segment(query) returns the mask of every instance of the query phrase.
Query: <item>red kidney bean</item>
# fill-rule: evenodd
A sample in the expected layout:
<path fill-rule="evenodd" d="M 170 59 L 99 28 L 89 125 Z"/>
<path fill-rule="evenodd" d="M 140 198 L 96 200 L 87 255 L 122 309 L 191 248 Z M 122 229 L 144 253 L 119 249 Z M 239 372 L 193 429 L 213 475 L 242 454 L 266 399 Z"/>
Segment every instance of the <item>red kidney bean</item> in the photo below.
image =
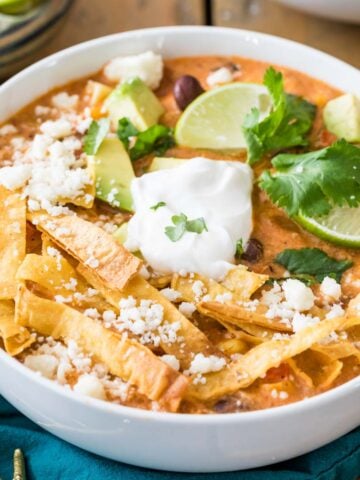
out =
<path fill-rule="evenodd" d="M 179 77 L 175 83 L 173 90 L 174 96 L 177 104 L 180 109 L 183 110 L 196 98 L 202 93 L 204 92 L 204 90 L 197 79 L 190 75 L 184 75 Z"/>
<path fill-rule="evenodd" d="M 257 262 L 262 258 L 263 254 L 263 246 L 261 242 L 254 238 L 251 238 L 248 243 L 245 251 L 242 255 L 242 259 L 251 263 L 255 263 Z"/>

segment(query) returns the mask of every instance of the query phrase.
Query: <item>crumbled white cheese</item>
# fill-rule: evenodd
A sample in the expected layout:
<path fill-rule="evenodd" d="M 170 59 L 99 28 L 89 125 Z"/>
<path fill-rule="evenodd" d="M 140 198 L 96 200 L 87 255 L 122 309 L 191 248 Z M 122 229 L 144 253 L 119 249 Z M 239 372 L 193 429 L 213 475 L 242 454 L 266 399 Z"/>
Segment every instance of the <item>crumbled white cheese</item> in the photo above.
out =
<path fill-rule="evenodd" d="M 72 125 L 68 120 L 60 118 L 60 119 L 54 121 L 50 120 L 43 123 L 40 127 L 41 132 L 55 139 L 60 139 L 72 135 Z"/>
<path fill-rule="evenodd" d="M 59 362 L 55 356 L 47 354 L 41 354 L 37 355 L 29 355 L 26 357 L 24 362 L 25 366 L 29 368 L 34 371 L 41 373 L 42 376 L 49 379 L 54 379 Z"/>
<path fill-rule="evenodd" d="M 96 308 L 89 308 L 84 311 L 84 315 L 85 315 L 91 318 L 96 319 L 100 318 L 100 314 Z"/>
<path fill-rule="evenodd" d="M 10 143 L 13 148 L 14 149 L 18 151 L 24 151 L 28 144 L 27 140 L 23 137 L 13 137 L 12 139 L 11 137 Z"/>
<path fill-rule="evenodd" d="M 77 158 L 76 153 L 81 146 L 79 140 L 71 136 L 59 141 L 51 137 L 49 133 L 36 135 L 27 151 L 17 160 L 13 166 L 0 168 L 0 183 L 11 190 L 15 190 L 21 187 L 25 187 L 23 193 L 28 199 L 28 206 L 31 212 L 43 209 L 52 215 L 58 215 L 64 213 L 68 213 L 68 209 L 57 204 L 68 202 L 84 195 L 86 187 L 92 183 L 89 172 Z M 62 129 L 62 134 L 67 133 L 63 129 L 64 125 L 70 125 L 69 121 L 61 119 L 55 122 L 47 121 L 40 127 L 46 132 L 49 126 L 59 125 L 61 129 L 55 133 L 59 134 Z"/>
<path fill-rule="evenodd" d="M 31 166 L 27 165 L 16 165 L 11 167 L 6 167 L 0 168 L 0 185 L 1 185 L 10 190 L 16 190 L 19 188 L 24 186 L 29 179 L 31 175 Z"/>
<path fill-rule="evenodd" d="M 83 395 L 84 395 L 102 400 L 106 400 L 106 395 L 104 387 L 100 380 L 96 376 L 89 374 L 81 375 L 74 387 L 74 391 Z"/>
<path fill-rule="evenodd" d="M 70 95 L 66 92 L 60 92 L 52 97 L 51 101 L 54 107 L 55 107 L 61 110 L 72 110 L 76 108 L 78 104 L 79 100 L 79 96 L 75 94 L 74 95 Z"/>
<path fill-rule="evenodd" d="M 75 377 L 79 379 L 77 390 L 100 398 L 99 392 L 103 390 L 109 394 L 110 399 L 118 403 L 127 399 L 128 384 L 123 382 L 119 377 L 110 377 L 107 367 L 104 364 L 94 363 L 91 355 L 84 352 L 79 347 L 75 341 L 69 341 L 67 346 L 51 337 L 44 338 L 39 336 L 36 340 L 40 343 L 24 358 L 24 364 L 30 368 L 41 373 L 48 378 L 52 379 L 58 383 L 70 387 Z M 97 382 L 96 389 L 94 381 L 88 380 L 80 380 L 81 376 L 93 376 Z M 99 383 L 103 385 L 103 389 L 99 388 Z M 53 366 L 55 366 L 55 370 L 53 372 Z"/>
<path fill-rule="evenodd" d="M 76 127 L 76 131 L 81 134 L 84 135 L 89 128 L 91 123 L 92 123 L 92 119 L 91 117 L 87 117 L 77 123 Z"/>
<path fill-rule="evenodd" d="M 197 353 L 192 361 L 188 371 L 191 374 L 204 374 L 212 372 L 216 372 L 221 370 L 225 367 L 226 363 L 226 359 L 213 355 L 207 357 L 201 353 Z"/>
<path fill-rule="evenodd" d="M 311 326 L 315 325 L 320 322 L 319 318 L 314 316 L 302 314 L 303 313 L 296 312 L 292 320 L 292 324 L 293 330 L 296 333 L 300 331 L 309 326 Z"/>
<path fill-rule="evenodd" d="M 334 304 L 326 315 L 326 319 L 331 319 L 341 317 L 345 315 L 345 311 L 340 304 Z"/>
<path fill-rule="evenodd" d="M 275 282 L 271 290 L 263 292 L 261 300 L 262 303 L 268 306 L 282 302 L 284 298 L 284 294 L 280 286 L 277 282 Z"/>
<path fill-rule="evenodd" d="M 14 125 L 10 124 L 6 124 L 1 127 L 0 128 L 0 136 L 4 136 L 6 135 L 13 134 L 17 133 L 17 129 Z"/>
<path fill-rule="evenodd" d="M 89 257 L 85 262 L 84 264 L 92 268 L 97 268 L 99 265 L 99 260 L 94 257 Z"/>
<path fill-rule="evenodd" d="M 302 282 L 298 280 L 294 279 L 289 279 L 284 282 L 282 286 L 285 296 L 285 298 L 288 303 L 290 307 L 300 312 L 309 310 L 313 307 L 315 298 L 312 290 L 308 287 Z"/>
<path fill-rule="evenodd" d="M 336 282 L 336 280 L 330 277 L 325 277 L 322 282 L 320 286 L 320 290 L 323 295 L 330 297 L 337 302 L 340 298 L 342 293 L 341 286 L 340 284 Z"/>
<path fill-rule="evenodd" d="M 282 400 L 284 400 L 288 398 L 289 396 L 289 394 L 285 391 L 280 391 L 279 394 L 279 398 Z"/>
<path fill-rule="evenodd" d="M 37 161 L 35 160 L 41 161 L 46 157 L 48 149 L 53 142 L 53 139 L 48 135 L 43 135 L 37 134 L 34 138 L 29 150 L 29 156 L 32 161 Z"/>
<path fill-rule="evenodd" d="M 180 322 L 167 323 L 164 319 L 164 311 L 162 305 L 156 303 L 150 300 L 142 299 L 138 306 L 135 297 L 130 296 L 119 301 L 120 315 L 115 319 L 110 319 L 105 322 L 105 327 L 113 327 L 120 331 L 129 331 L 138 336 L 141 343 L 146 344 L 152 344 L 159 347 L 160 342 L 170 344 L 180 341 L 182 337 L 178 337 L 177 333 L 181 327 Z"/>
<path fill-rule="evenodd" d="M 181 370 L 180 369 L 180 363 L 178 359 L 177 359 L 175 355 L 171 355 L 167 354 L 161 356 L 161 360 L 163 361 L 172 368 L 177 371 Z"/>
<path fill-rule="evenodd" d="M 75 291 L 77 286 L 78 282 L 76 278 L 70 278 L 69 282 L 64 284 L 64 288 L 70 291 Z"/>
<path fill-rule="evenodd" d="M 132 56 L 118 57 L 110 61 L 105 67 L 104 72 L 107 78 L 112 81 L 124 81 L 138 77 L 151 89 L 156 89 L 160 84 L 163 74 L 163 61 L 161 56 L 151 51 L 148 51 L 141 54 Z"/>
<path fill-rule="evenodd" d="M 215 301 L 223 304 L 232 300 L 232 296 L 231 292 L 224 292 L 226 293 L 216 295 L 215 300 Z"/>
<path fill-rule="evenodd" d="M 206 295 L 207 290 L 204 284 L 201 280 L 197 280 L 193 282 L 192 286 L 192 290 L 195 295 L 195 299 L 198 303 L 204 295 L 205 293 Z"/>
<path fill-rule="evenodd" d="M 72 297 L 71 296 L 67 297 L 65 297 L 61 295 L 56 295 L 55 294 L 54 299 L 57 303 L 70 303 L 72 301 Z"/>
<path fill-rule="evenodd" d="M 103 312 L 103 318 L 104 322 L 114 322 L 116 319 L 116 315 L 114 311 L 110 310 L 107 310 Z"/>
<path fill-rule="evenodd" d="M 51 247 L 50 246 L 46 248 L 48 249 L 46 250 L 48 255 L 55 258 L 60 256 L 61 255 L 59 250 L 55 249 L 57 248 Z"/>
<path fill-rule="evenodd" d="M 212 72 L 208 75 L 206 80 L 207 84 L 211 87 L 214 87 L 223 84 L 229 83 L 233 81 L 233 76 L 234 78 L 233 72 L 227 67 L 222 67 Z"/>
<path fill-rule="evenodd" d="M 180 298 L 181 297 L 181 293 L 171 288 L 165 288 L 160 291 L 165 298 L 167 298 L 169 301 L 174 302 Z"/>
<path fill-rule="evenodd" d="M 45 116 L 49 115 L 51 111 L 50 107 L 47 106 L 37 105 L 36 104 L 34 112 L 36 116 Z"/>
<path fill-rule="evenodd" d="M 178 306 L 180 313 L 181 313 L 185 316 L 190 318 L 195 311 L 196 311 L 196 305 L 190 302 L 182 302 L 181 304 L 180 302 L 179 308 Z"/>

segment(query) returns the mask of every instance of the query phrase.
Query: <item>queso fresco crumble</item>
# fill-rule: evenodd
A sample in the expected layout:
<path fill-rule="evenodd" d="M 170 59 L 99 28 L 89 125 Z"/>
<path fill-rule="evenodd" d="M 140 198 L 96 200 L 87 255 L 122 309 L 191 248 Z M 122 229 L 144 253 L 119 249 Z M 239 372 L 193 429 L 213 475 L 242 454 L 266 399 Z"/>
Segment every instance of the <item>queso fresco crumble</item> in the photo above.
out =
<path fill-rule="evenodd" d="M 204 414 L 238 412 L 274 407 L 301 400 L 344 383 L 359 374 L 360 350 L 360 239 L 353 222 L 360 204 L 360 111 L 357 98 L 296 71 L 243 58 L 214 56 L 167 59 L 151 51 L 112 59 L 98 73 L 45 94 L 0 126 L 0 220 L 3 236 L 0 246 L 0 293 L 0 346 L 32 371 L 80 395 L 149 410 Z"/>

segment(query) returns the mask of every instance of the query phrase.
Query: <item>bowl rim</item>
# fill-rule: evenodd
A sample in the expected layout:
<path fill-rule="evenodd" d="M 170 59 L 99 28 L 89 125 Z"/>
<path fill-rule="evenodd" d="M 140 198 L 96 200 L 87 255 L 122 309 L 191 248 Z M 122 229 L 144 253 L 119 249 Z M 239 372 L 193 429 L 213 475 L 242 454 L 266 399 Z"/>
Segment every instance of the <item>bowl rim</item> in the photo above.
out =
<path fill-rule="evenodd" d="M 341 385 L 324 392 L 296 402 L 276 407 L 271 407 L 261 410 L 248 411 L 222 414 L 218 413 L 206 414 L 199 414 L 160 412 L 116 404 L 77 394 L 27 368 L 23 364 L 0 348 L 0 363 L 13 370 L 43 388 L 51 390 L 55 394 L 65 397 L 71 401 L 80 405 L 90 407 L 96 411 L 100 412 L 125 416 L 138 420 L 150 420 L 161 422 L 187 425 L 192 424 L 231 424 L 235 422 L 261 422 L 270 418 L 274 419 L 289 415 L 297 415 L 303 412 L 317 409 L 326 404 L 332 403 L 360 389 L 360 375 Z M 359 71 L 355 67 L 322 51 L 282 37 L 243 29 L 207 26 L 170 26 L 139 29 L 117 33 L 100 37 L 68 47 L 42 59 L 21 71 L 0 85 L 0 98 L 4 90 L 11 89 L 12 85 L 23 78 L 36 72 L 71 54 L 79 54 L 100 44 L 126 38 L 130 40 L 141 35 L 163 35 L 169 33 L 174 34 L 180 32 L 212 34 L 231 33 L 245 37 L 251 36 L 263 41 L 269 41 L 281 43 L 292 48 L 300 48 L 308 53 L 338 64 L 342 68 L 351 69 L 359 75 Z"/>
<path fill-rule="evenodd" d="M 51 390 L 55 394 L 65 397 L 71 401 L 80 405 L 93 408 L 104 413 L 115 414 L 132 418 L 138 420 L 152 420 L 184 424 L 190 424 L 194 422 L 201 424 L 217 424 L 238 422 L 257 421 L 261 422 L 270 418 L 273 420 L 279 417 L 296 414 L 300 414 L 306 410 L 313 410 L 330 403 L 334 401 L 340 401 L 342 397 L 349 395 L 355 391 L 360 391 L 360 375 L 345 383 L 322 393 L 295 402 L 280 406 L 251 411 L 227 413 L 198 414 L 171 412 L 161 412 L 117 404 L 78 394 L 72 390 L 68 390 L 63 386 L 42 376 L 37 372 L 31 370 L 15 358 L 12 357 L 0 348 L 0 362 L 36 383 L 41 387 Z"/>

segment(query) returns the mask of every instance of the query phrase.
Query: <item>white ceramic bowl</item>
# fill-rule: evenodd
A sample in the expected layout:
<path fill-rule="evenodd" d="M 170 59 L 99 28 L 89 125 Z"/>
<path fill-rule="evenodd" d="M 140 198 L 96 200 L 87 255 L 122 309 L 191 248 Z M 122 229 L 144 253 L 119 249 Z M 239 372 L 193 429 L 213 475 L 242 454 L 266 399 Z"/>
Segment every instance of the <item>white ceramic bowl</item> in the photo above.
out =
<path fill-rule="evenodd" d="M 360 23 L 360 0 L 277 0 L 278 2 L 305 12 L 330 19 L 355 23 Z"/>
<path fill-rule="evenodd" d="M 0 350 L 0 393 L 23 413 L 41 426 L 65 440 L 92 452 L 117 460 L 140 466 L 174 471 L 197 472 L 229 471 L 267 465 L 297 456 L 324 445 L 360 425 L 360 377 L 327 393 L 287 406 L 255 412 L 207 416 L 170 414 L 150 412 L 119 406 L 80 396 L 40 377 Z M 159 51 L 166 57 L 205 54 L 235 54 L 293 67 L 319 78 L 347 91 L 359 91 L 360 71 L 319 51 L 283 39 L 247 31 L 208 27 L 169 27 L 130 32 L 102 38 L 81 44 L 47 58 L 25 70 L 0 87 L 0 119 L 5 119 L 32 100 L 52 88 L 96 71 L 108 60 L 118 55 L 139 53 L 148 49 Z"/>

